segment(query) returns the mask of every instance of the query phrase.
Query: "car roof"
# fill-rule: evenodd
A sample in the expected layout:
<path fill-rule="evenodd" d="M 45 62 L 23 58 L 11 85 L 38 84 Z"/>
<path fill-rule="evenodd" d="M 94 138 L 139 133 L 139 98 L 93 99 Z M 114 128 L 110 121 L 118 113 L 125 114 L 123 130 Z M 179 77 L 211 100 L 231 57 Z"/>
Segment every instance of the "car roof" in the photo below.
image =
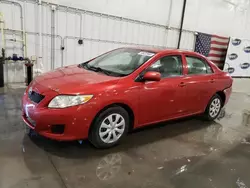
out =
<path fill-rule="evenodd" d="M 123 47 L 125 48 L 136 49 L 145 51 L 150 52 L 157 53 L 155 54 L 162 53 L 178 53 L 176 54 L 181 53 L 183 53 L 189 56 L 192 56 L 201 57 L 207 61 L 214 69 L 214 70 L 219 71 L 221 70 L 213 63 L 213 62 L 208 59 L 203 55 L 196 52 L 191 51 L 187 50 L 172 49 L 164 47 L 142 47 L 138 46 L 136 47 Z"/>
<path fill-rule="evenodd" d="M 190 55 L 196 55 L 203 56 L 200 54 L 192 51 L 184 50 L 174 49 L 163 47 L 143 47 L 137 46 L 139 47 L 126 47 L 128 48 L 141 50 L 150 52 L 159 53 L 163 52 L 176 53 L 174 52 L 179 53 L 186 53 Z"/>

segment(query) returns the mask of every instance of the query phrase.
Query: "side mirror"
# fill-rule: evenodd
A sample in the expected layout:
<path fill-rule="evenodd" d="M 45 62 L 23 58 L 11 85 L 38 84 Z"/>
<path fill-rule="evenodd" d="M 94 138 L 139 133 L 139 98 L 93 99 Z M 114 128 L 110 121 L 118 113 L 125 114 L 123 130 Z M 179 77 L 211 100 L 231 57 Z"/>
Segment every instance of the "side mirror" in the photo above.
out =
<path fill-rule="evenodd" d="M 143 77 L 143 80 L 148 81 L 160 81 L 161 79 L 161 74 L 159 72 L 153 71 L 148 71 L 150 72 L 146 72 Z"/>

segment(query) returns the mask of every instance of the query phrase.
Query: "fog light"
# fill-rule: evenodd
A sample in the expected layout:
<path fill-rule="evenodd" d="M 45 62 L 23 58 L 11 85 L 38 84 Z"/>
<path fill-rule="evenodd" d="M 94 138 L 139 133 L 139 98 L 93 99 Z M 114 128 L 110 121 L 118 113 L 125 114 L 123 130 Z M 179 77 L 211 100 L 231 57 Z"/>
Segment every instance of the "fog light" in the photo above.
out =
<path fill-rule="evenodd" d="M 65 125 L 51 125 L 51 132 L 54 134 L 63 134 L 64 133 Z"/>

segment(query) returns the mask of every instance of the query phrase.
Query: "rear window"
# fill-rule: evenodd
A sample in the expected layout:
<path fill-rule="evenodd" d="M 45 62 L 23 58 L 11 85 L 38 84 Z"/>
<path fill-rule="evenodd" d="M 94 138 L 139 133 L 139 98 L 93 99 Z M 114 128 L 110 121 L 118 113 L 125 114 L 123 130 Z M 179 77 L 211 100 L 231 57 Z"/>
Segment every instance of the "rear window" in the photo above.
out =
<path fill-rule="evenodd" d="M 188 69 L 188 74 L 192 75 L 199 74 L 209 74 L 213 73 L 213 71 L 209 64 L 204 60 L 199 58 L 190 56 L 186 56 L 186 58 Z"/>

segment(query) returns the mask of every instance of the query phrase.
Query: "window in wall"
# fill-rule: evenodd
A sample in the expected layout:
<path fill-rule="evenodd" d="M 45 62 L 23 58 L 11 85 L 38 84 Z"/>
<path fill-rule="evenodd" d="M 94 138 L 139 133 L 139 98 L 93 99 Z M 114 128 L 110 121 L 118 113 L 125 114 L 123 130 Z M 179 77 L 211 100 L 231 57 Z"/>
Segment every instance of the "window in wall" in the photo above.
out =
<path fill-rule="evenodd" d="M 162 78 L 169 77 L 179 76 L 182 75 L 182 61 L 181 56 L 165 56 L 154 63 L 146 70 L 149 71 L 156 71 L 160 73 Z"/>

